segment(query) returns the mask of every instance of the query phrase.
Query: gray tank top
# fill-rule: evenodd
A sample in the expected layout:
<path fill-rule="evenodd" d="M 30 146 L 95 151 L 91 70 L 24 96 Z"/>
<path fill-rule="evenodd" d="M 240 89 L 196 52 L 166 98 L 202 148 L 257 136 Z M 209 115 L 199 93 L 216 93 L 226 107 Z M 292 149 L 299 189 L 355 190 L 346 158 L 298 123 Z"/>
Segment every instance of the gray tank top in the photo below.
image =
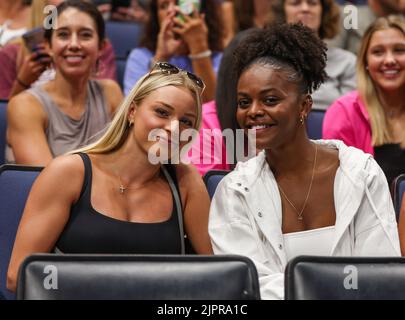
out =
<path fill-rule="evenodd" d="M 48 125 L 46 129 L 46 136 L 52 155 L 55 157 L 95 141 L 102 133 L 111 119 L 108 110 L 108 105 L 101 86 L 96 80 L 89 80 L 87 98 L 84 112 L 82 116 L 78 121 L 74 119 L 62 112 L 52 99 L 48 93 L 39 86 L 26 90 L 38 99 L 48 116 Z"/>

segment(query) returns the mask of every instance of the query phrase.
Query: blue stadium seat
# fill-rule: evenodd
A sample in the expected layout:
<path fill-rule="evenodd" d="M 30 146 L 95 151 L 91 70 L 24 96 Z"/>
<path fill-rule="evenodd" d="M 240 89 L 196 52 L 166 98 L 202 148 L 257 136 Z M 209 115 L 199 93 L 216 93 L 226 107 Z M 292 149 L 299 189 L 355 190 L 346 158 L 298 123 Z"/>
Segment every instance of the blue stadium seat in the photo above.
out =
<path fill-rule="evenodd" d="M 285 300 L 292 300 L 405 300 L 405 257 L 336 257 L 314 256 L 298 256 L 290 261 L 287 265 L 285 272 Z"/>
<path fill-rule="evenodd" d="M 132 49 L 138 46 L 141 36 L 143 32 L 143 26 L 142 24 L 123 22 L 112 21 L 108 21 L 106 24 L 106 37 L 110 40 L 114 50 L 117 59 L 126 59 L 128 55 Z"/>
<path fill-rule="evenodd" d="M 4 165 L 0 167 L 0 294 L 7 299 L 13 299 L 14 295 L 6 289 L 6 278 L 8 266 L 15 238 L 16 233 L 22 213 L 24 209 L 26 200 L 32 185 L 42 168 L 40 167 L 32 167 L 13 165 Z"/>
<path fill-rule="evenodd" d="M 7 119 L 7 105 L 8 101 L 6 100 L 0 100 L 0 165 L 5 163 L 5 157 L 6 139 Z"/>
<path fill-rule="evenodd" d="M 323 110 L 312 110 L 308 115 L 306 122 L 308 137 L 313 140 L 322 139 L 322 130 L 323 120 L 325 115 L 325 111 Z"/>
<path fill-rule="evenodd" d="M 403 196 L 405 192 L 405 174 L 402 174 L 395 179 L 393 183 L 393 198 L 395 211 L 396 213 L 397 221 L 399 221 L 399 216 L 402 202 Z"/>
<path fill-rule="evenodd" d="M 211 199 L 212 199 L 215 193 L 217 186 L 224 176 L 230 172 L 231 171 L 221 170 L 210 170 L 204 175 L 203 179 L 209 195 Z"/>
<path fill-rule="evenodd" d="M 184 255 L 105 255 L 37 254 L 29 257 L 22 263 L 18 277 L 17 298 L 27 300 L 84 300 L 91 299 L 114 300 L 118 299 L 135 300 L 260 300 L 258 276 L 255 266 L 251 260 L 246 257 L 233 255 L 222 256 Z M 50 287 L 44 288 L 44 280 L 52 272 L 57 272 L 57 283 L 47 282 Z"/>

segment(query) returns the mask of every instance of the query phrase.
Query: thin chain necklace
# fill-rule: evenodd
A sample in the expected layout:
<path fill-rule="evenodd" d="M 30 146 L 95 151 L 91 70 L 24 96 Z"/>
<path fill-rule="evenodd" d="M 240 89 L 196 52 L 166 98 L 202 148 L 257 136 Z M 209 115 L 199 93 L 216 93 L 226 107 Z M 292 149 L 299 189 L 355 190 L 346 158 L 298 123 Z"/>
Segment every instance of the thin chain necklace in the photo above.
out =
<path fill-rule="evenodd" d="M 315 151 L 314 162 L 313 166 L 312 175 L 309 188 L 307 192 L 307 193 L 302 209 L 299 211 L 294 205 L 288 198 L 285 193 L 281 187 L 281 186 L 279 183 L 278 186 L 280 191 L 284 197 L 292 207 L 297 213 L 297 217 L 299 221 L 302 221 L 303 219 L 303 213 L 307 204 L 312 187 L 314 176 L 317 158 L 317 153 L 318 149 L 316 143 L 315 146 Z"/>
<path fill-rule="evenodd" d="M 160 170 L 158 170 L 154 177 L 149 181 L 141 186 L 137 187 L 131 187 L 128 185 L 127 184 L 126 188 L 122 182 L 120 175 L 117 172 L 116 174 L 119 180 L 119 185 L 118 190 L 121 195 L 124 195 L 124 192 L 127 190 L 135 190 L 139 189 L 143 187 L 152 181 L 156 180 L 156 179 L 160 174 Z"/>

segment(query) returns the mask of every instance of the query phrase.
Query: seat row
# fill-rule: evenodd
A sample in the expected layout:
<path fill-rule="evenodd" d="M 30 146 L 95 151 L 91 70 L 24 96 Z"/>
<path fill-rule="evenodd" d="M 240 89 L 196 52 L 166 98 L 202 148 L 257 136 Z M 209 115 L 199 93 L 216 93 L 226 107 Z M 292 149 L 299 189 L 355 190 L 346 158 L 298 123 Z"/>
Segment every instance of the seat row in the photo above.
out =
<path fill-rule="evenodd" d="M 110 298 L 157 299 L 249 299 L 259 299 L 257 273 L 252 262 L 245 257 L 233 256 L 215 256 L 209 257 L 193 255 L 186 256 L 90 255 L 61 255 L 48 254 L 30 256 L 21 267 L 19 278 L 18 298 L 25 299 Z M 325 257 L 301 257 L 290 262 L 286 270 L 286 298 L 296 299 L 319 298 L 338 298 L 340 294 L 345 299 L 359 298 L 388 297 L 396 297 L 396 289 L 376 290 L 376 288 L 396 285 L 402 289 L 401 299 L 405 297 L 405 283 L 393 279 L 398 276 L 405 280 L 405 258 L 347 258 Z M 0 169 L 0 252 L 0 297 L 11 299 L 15 297 L 5 287 L 7 269 L 18 225 L 31 187 L 42 168 L 13 165 L 2 165 Z M 219 181 L 229 172 L 225 171 L 212 171 L 205 174 L 204 181 L 211 198 Z M 341 291 L 336 289 L 346 279 L 350 285 L 354 280 L 349 276 L 360 277 L 364 292 Z M 396 179 L 394 200 L 397 213 L 405 188 L 405 174 Z M 56 272 L 56 277 L 67 277 L 68 282 L 55 280 L 57 284 L 70 283 L 61 291 L 49 291 L 53 284 L 52 272 Z M 44 287 L 45 279 L 49 275 L 49 288 Z M 331 278 L 330 283 L 321 281 L 322 277 Z M 385 276 L 391 276 L 391 281 L 384 281 Z M 224 279 L 229 287 L 222 288 Z M 103 281 L 95 281 L 99 276 Z M 121 289 L 110 290 L 116 286 Z M 156 288 L 162 286 L 165 290 Z"/>

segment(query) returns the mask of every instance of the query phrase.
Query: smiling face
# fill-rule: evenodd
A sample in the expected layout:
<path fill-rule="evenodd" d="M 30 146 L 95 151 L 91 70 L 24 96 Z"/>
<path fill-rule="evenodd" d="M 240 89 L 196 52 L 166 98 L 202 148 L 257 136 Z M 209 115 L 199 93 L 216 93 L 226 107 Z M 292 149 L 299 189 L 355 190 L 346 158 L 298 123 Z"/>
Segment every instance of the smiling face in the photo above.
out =
<path fill-rule="evenodd" d="M 311 106 L 306 98 L 307 95 L 302 94 L 299 89 L 299 85 L 288 80 L 286 72 L 282 70 L 275 70 L 268 66 L 260 64 L 254 64 L 241 74 L 238 82 L 237 91 L 237 97 L 238 107 L 236 116 L 239 126 L 244 129 L 247 134 L 247 129 L 252 129 L 256 131 L 256 147 L 259 149 L 269 149 L 280 146 L 292 140 L 298 134 L 305 133 L 305 128 L 300 121 L 300 118 L 308 113 Z"/>
<path fill-rule="evenodd" d="M 377 31 L 372 35 L 367 52 L 367 61 L 368 71 L 370 76 L 378 88 L 384 91 L 390 91 L 405 90 L 405 35 L 399 30 L 395 28 L 388 29 Z"/>
<path fill-rule="evenodd" d="M 96 64 L 99 54 L 100 41 L 97 32 L 95 21 L 89 15 L 74 8 L 68 8 L 58 16 L 56 30 L 52 33 L 51 48 L 56 69 L 66 76 L 85 76 L 90 75 Z"/>
<path fill-rule="evenodd" d="M 133 137 L 136 142 L 142 151 L 148 153 L 149 149 L 157 142 L 148 140 L 149 133 L 156 129 L 161 130 L 166 133 L 166 138 L 164 135 L 159 138 L 169 147 L 173 144 L 182 148 L 188 141 L 180 141 L 173 139 L 173 133 L 176 129 L 180 135 L 185 129 L 192 129 L 196 127 L 197 113 L 196 101 L 190 91 L 186 88 L 173 86 L 165 86 L 154 91 L 142 101 L 140 105 L 132 108 L 128 118 L 134 122 Z"/>
<path fill-rule="evenodd" d="M 284 10 L 287 23 L 295 23 L 302 22 L 306 26 L 318 33 L 321 26 L 322 14 L 322 5 L 320 0 L 285 0 L 284 5 Z"/>

